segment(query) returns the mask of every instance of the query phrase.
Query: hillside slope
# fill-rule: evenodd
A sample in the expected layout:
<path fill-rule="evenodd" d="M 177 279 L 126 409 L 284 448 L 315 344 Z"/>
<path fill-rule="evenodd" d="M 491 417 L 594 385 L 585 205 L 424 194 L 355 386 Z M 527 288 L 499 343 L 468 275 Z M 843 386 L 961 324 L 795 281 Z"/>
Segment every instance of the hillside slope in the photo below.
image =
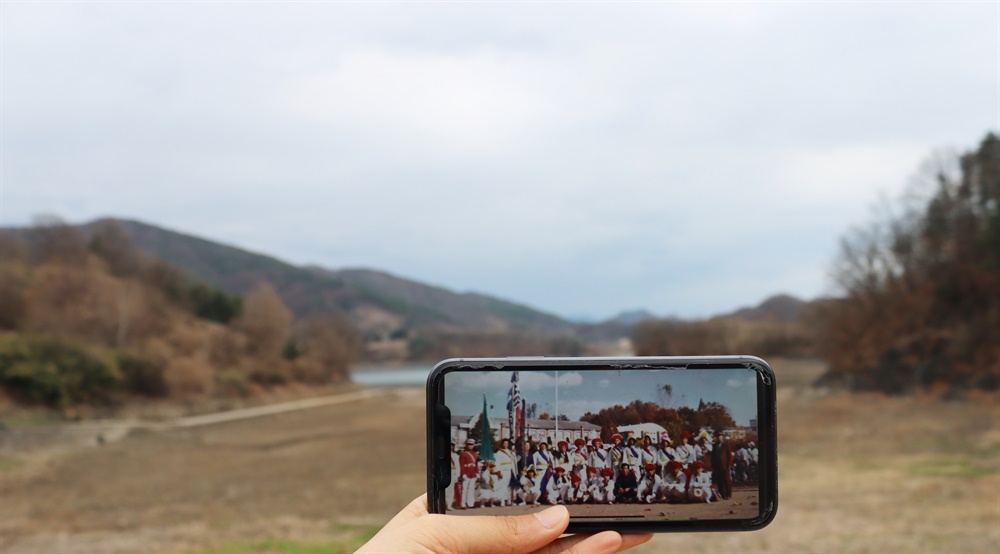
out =
<path fill-rule="evenodd" d="M 548 334 L 563 334 L 571 331 L 572 326 L 561 318 L 515 303 L 476 293 L 459 293 L 369 269 L 330 270 L 313 266 L 299 267 L 276 258 L 137 221 L 118 219 L 139 251 L 164 260 L 188 273 L 191 277 L 227 291 L 244 294 L 262 280 L 271 283 L 295 315 L 336 314 L 350 316 L 362 329 L 384 332 L 425 327 L 440 327 L 484 331 L 518 331 Z M 98 222 L 83 225 L 85 231 Z"/>

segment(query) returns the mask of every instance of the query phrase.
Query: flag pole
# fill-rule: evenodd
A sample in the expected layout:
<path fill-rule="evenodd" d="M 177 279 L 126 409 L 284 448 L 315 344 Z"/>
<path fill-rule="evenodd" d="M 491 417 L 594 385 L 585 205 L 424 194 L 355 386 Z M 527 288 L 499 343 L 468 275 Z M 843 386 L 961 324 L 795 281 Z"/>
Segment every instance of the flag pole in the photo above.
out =
<path fill-rule="evenodd" d="M 555 374 L 555 432 L 557 443 L 559 439 L 558 431 L 559 411 L 558 383 L 559 379 L 559 373 L 556 369 Z"/>

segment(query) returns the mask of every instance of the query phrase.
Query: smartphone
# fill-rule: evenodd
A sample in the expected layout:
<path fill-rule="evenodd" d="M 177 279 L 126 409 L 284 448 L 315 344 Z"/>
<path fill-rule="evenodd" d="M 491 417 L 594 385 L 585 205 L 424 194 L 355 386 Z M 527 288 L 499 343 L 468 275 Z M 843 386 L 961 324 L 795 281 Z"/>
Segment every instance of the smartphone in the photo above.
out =
<path fill-rule="evenodd" d="M 592 532 L 611 529 L 623 532 L 716 531 L 763 529 L 775 516 L 777 505 L 776 405 L 774 372 L 764 360 L 749 356 L 700 357 L 542 358 L 450 359 L 438 363 L 427 379 L 427 478 L 429 511 L 453 515 L 511 515 L 535 512 L 555 504 L 566 504 L 571 516 L 568 532 Z"/>

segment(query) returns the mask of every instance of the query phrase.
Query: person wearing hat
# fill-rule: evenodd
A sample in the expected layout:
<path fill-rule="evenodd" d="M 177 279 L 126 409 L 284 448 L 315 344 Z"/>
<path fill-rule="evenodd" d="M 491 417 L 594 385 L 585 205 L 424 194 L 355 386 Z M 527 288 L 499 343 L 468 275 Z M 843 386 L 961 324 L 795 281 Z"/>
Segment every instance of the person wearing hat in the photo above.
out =
<path fill-rule="evenodd" d="M 568 442 L 564 440 L 557 441 L 557 449 L 553 456 L 555 466 L 563 467 L 567 476 L 572 472 L 572 465 Z"/>
<path fill-rule="evenodd" d="M 480 474 L 477 461 L 477 455 L 474 450 L 475 440 L 469 437 L 466 441 L 465 449 L 460 456 L 460 464 L 462 480 L 461 482 L 462 488 L 462 508 L 471 508 L 475 507 L 476 497 L 476 483 L 479 478 Z"/>
<path fill-rule="evenodd" d="M 599 504 L 613 504 L 615 499 L 614 492 L 614 471 L 610 468 L 605 467 L 600 469 L 600 475 L 599 479 L 592 481 L 589 487 L 590 495 L 593 502 Z"/>
<path fill-rule="evenodd" d="M 533 457 L 533 466 L 540 481 L 543 494 L 547 491 L 548 486 L 548 482 L 552 477 L 553 460 L 552 455 L 548 450 L 548 444 L 544 441 L 539 441 L 538 448 Z"/>
<path fill-rule="evenodd" d="M 754 442 L 750 441 L 747 448 L 750 459 L 748 467 L 748 479 L 752 482 L 757 482 L 758 478 L 758 450 Z"/>
<path fill-rule="evenodd" d="M 516 455 L 510 448 L 510 440 L 506 438 L 501 440 L 500 447 L 495 454 L 496 468 L 500 473 L 496 496 L 501 505 L 510 505 L 514 497 L 513 478 L 517 470 L 517 459 Z"/>
<path fill-rule="evenodd" d="M 561 503 L 564 499 L 566 491 L 570 486 L 571 482 L 564 467 L 556 465 L 552 471 L 554 475 L 547 484 L 545 498 L 546 503 L 551 504 Z"/>
<path fill-rule="evenodd" d="M 660 477 L 656 472 L 657 468 L 656 464 L 649 463 L 644 466 L 645 472 L 639 481 L 637 489 L 637 493 L 639 500 L 649 503 L 660 500 L 662 494 L 664 490 L 664 485 Z"/>
<path fill-rule="evenodd" d="M 696 459 L 702 460 L 711 455 L 712 448 L 711 440 L 706 431 L 703 431 L 696 440 L 694 446 L 696 453 Z"/>
<path fill-rule="evenodd" d="M 533 457 L 535 452 L 533 444 L 527 438 L 523 438 L 516 443 L 515 453 L 517 457 L 517 469 L 516 474 L 519 476 L 524 474 L 525 469 L 533 463 Z"/>
<path fill-rule="evenodd" d="M 675 455 L 677 460 L 682 464 L 685 469 L 693 462 L 697 460 L 697 456 L 693 446 L 689 442 L 691 435 L 686 431 L 681 433 L 680 438 L 674 446 Z"/>
<path fill-rule="evenodd" d="M 619 478 L 621 474 L 621 465 L 624 461 L 624 447 L 623 443 L 624 439 L 621 434 L 616 433 L 611 436 L 612 445 L 608 450 L 610 455 L 609 466 L 616 471 L 615 479 Z"/>
<path fill-rule="evenodd" d="M 718 495 L 713 491 L 712 480 L 709 475 L 704 470 L 704 463 L 700 461 L 696 461 L 691 465 L 692 473 L 689 479 L 689 498 L 694 502 L 702 502 L 709 503 L 718 499 Z"/>
<path fill-rule="evenodd" d="M 748 474 L 750 459 L 750 455 L 746 445 L 742 443 L 738 443 L 737 448 L 734 454 L 735 463 L 734 467 L 733 476 L 735 484 L 745 484 L 748 479 Z"/>
<path fill-rule="evenodd" d="M 631 470 L 631 466 L 627 463 L 620 464 L 620 476 L 615 481 L 615 495 L 616 501 L 628 503 L 634 503 L 637 499 L 637 489 L 638 483 L 635 473 Z"/>
<path fill-rule="evenodd" d="M 589 491 L 592 486 L 599 483 L 601 481 L 600 474 L 601 469 L 593 466 L 587 466 L 585 469 L 585 473 L 586 477 L 582 481 L 582 485 Z"/>
<path fill-rule="evenodd" d="M 588 463 L 588 453 L 586 447 L 586 441 L 581 438 L 577 438 L 574 442 L 575 449 L 570 454 L 570 469 L 573 474 L 580 476 L 582 480 L 586 480 L 586 470 Z"/>
<path fill-rule="evenodd" d="M 657 460 L 657 450 L 656 446 L 652 444 L 652 438 L 649 433 L 643 435 L 642 443 L 639 448 L 640 460 L 641 464 L 644 466 L 648 464 L 656 464 Z"/>
<path fill-rule="evenodd" d="M 624 447 L 623 452 L 623 463 L 628 463 L 633 470 L 640 473 L 643 466 L 640 454 L 641 450 L 637 445 L 636 437 L 630 436 L 627 440 L 627 446 Z"/>
<path fill-rule="evenodd" d="M 592 449 L 589 454 L 588 464 L 595 467 L 602 469 L 610 466 L 610 454 L 604 450 L 602 441 L 599 437 L 593 439 L 591 442 L 591 447 Z"/>
<path fill-rule="evenodd" d="M 576 474 L 574 473 L 569 476 L 570 484 L 564 491 L 563 496 L 563 503 L 568 504 L 582 504 L 589 501 L 589 492 L 586 487 L 583 486 L 583 480 Z"/>
<path fill-rule="evenodd" d="M 529 465 L 525 469 L 524 473 L 520 479 L 519 504 L 539 505 L 539 500 L 541 496 L 540 483 L 536 476 L 536 472 L 534 467 Z"/>
<path fill-rule="evenodd" d="M 451 467 L 450 482 L 446 488 L 445 495 L 448 510 L 454 510 L 456 502 L 456 484 L 458 484 L 461 477 L 459 454 L 456 451 L 456 444 L 453 440 L 450 444 L 450 456 Z M 459 502 L 462 502 L 459 497 Z"/>
<path fill-rule="evenodd" d="M 661 436 L 661 443 L 660 447 L 657 451 L 657 458 L 656 462 L 659 468 L 659 471 L 662 478 L 666 479 L 668 472 L 668 464 L 676 458 L 674 450 L 670 445 L 670 439 L 668 434 L 665 431 Z"/>
<path fill-rule="evenodd" d="M 499 479 L 499 472 L 497 471 L 495 461 L 490 460 L 485 462 L 483 465 L 478 482 L 478 506 L 489 507 L 496 505 L 497 497 L 496 490 Z"/>
<path fill-rule="evenodd" d="M 722 499 L 729 500 L 732 494 L 732 484 L 731 473 L 734 463 L 734 458 L 730 444 L 725 439 L 724 434 L 720 431 L 715 431 L 715 441 L 711 455 L 712 467 L 712 480 Z"/>
<path fill-rule="evenodd" d="M 673 460 L 667 464 L 667 475 L 664 479 L 665 495 L 668 501 L 673 502 L 683 502 L 687 500 L 688 494 L 688 489 L 687 485 L 688 481 L 687 475 L 683 471 L 682 465 L 679 461 Z"/>

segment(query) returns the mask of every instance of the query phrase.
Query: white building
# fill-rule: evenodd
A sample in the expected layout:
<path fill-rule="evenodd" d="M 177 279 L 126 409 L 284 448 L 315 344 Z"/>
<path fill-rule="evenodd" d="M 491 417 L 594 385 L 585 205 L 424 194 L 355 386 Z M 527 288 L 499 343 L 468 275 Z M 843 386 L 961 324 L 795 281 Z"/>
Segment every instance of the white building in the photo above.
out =
<path fill-rule="evenodd" d="M 658 443 L 662 433 L 666 432 L 666 428 L 654 423 L 641 423 L 637 424 L 618 426 L 618 432 L 625 437 L 634 436 L 640 442 L 644 436 L 648 434 L 654 443 Z"/>
<path fill-rule="evenodd" d="M 533 419 L 527 419 L 526 424 L 526 430 L 529 439 L 536 442 L 551 439 L 553 445 L 562 440 L 572 443 L 575 439 L 580 438 L 589 441 L 600 436 L 600 426 L 585 422 L 577 421 L 561 421 Z M 474 424 L 481 425 L 479 416 L 451 416 L 451 440 L 460 446 L 464 444 Z M 511 438 L 508 417 L 489 417 L 491 433 L 496 440 Z"/>

